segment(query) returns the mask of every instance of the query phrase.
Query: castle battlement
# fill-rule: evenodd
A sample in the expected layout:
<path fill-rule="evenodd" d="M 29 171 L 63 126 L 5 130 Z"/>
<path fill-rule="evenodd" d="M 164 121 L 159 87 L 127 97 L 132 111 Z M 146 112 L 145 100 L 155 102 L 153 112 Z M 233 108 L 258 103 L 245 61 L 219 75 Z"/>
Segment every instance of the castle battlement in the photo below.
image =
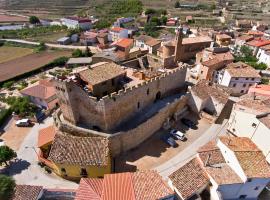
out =
<path fill-rule="evenodd" d="M 98 102 L 104 102 L 115 101 L 122 96 L 132 92 L 143 87 L 147 87 L 148 85 L 161 80 L 168 77 L 169 76 L 171 76 L 178 72 L 183 71 L 184 73 L 186 66 L 182 66 L 162 74 L 151 79 L 140 83 L 134 86 L 132 86 L 122 89 L 117 92 L 114 92 L 99 99 L 96 97 L 89 95 L 88 96 L 90 100 L 97 103 Z M 73 80 L 69 79 L 64 79 L 54 78 L 56 82 L 58 82 L 57 86 L 64 84 L 67 87 L 72 88 L 77 86 L 77 85 Z M 80 89 L 84 92 L 85 92 L 82 88 Z"/>

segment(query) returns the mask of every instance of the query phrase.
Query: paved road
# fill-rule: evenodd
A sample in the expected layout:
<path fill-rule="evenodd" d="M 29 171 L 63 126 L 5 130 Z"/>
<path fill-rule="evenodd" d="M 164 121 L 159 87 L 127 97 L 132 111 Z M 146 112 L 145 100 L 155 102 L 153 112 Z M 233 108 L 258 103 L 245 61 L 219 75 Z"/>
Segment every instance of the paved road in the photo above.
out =
<path fill-rule="evenodd" d="M 196 156 L 196 153 L 199 147 L 205 144 L 211 140 L 217 137 L 218 135 L 225 134 L 227 126 L 227 120 L 224 120 L 223 124 L 222 125 L 216 124 L 212 124 L 210 128 L 200 137 L 191 144 L 186 148 L 174 157 L 172 158 L 168 161 L 153 169 L 158 171 L 161 176 L 165 179 L 172 173 L 178 169 L 194 157 Z"/>
<path fill-rule="evenodd" d="M 32 128 L 27 136 L 24 140 L 20 148 L 17 152 L 18 157 L 19 161 L 12 163 L 8 170 L 8 174 L 12 176 L 16 181 L 17 184 L 21 184 L 38 185 L 43 186 L 48 188 L 52 188 L 73 189 L 78 187 L 78 184 L 63 179 L 53 174 L 47 174 L 41 167 L 37 165 L 37 156 L 34 150 L 34 148 L 37 144 L 38 131 L 41 128 L 47 127 L 53 123 L 52 117 L 45 120 L 44 124 L 37 124 Z"/>
<path fill-rule="evenodd" d="M 78 49 L 85 50 L 86 48 L 86 46 L 80 46 L 66 45 L 62 45 L 49 43 L 45 43 L 45 45 L 52 48 L 69 49 Z M 15 39 L 1 39 L 1 40 L 13 42 L 25 44 L 37 45 L 41 44 L 38 42 L 33 42 L 25 40 Z M 96 53 L 101 51 L 97 48 L 97 47 L 89 46 L 90 49 L 92 53 Z"/>

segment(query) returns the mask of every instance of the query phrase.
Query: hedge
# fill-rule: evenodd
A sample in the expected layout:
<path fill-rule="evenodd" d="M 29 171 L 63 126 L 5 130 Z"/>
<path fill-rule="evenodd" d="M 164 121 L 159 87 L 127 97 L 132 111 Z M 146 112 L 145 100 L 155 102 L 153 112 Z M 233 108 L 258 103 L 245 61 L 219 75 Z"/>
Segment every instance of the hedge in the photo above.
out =
<path fill-rule="evenodd" d="M 4 109 L 0 111 L 0 125 L 1 127 L 12 113 L 11 109 Z"/>

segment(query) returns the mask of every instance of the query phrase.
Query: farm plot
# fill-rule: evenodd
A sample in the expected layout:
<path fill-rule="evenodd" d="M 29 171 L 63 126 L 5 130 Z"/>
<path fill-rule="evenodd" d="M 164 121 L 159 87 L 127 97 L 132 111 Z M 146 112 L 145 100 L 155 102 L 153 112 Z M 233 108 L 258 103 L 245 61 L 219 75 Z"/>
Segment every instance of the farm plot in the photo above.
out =
<path fill-rule="evenodd" d="M 64 56 L 70 56 L 72 52 L 68 51 L 48 51 L 50 52 L 45 51 L 47 52 L 36 53 L 32 54 L 19 58 L 8 61 L 0 64 L 0 82 L 1 82 L 14 78 L 18 76 L 41 68 L 45 65 L 51 62 L 57 58 Z"/>
<path fill-rule="evenodd" d="M 0 63 L 6 62 L 14 59 L 26 56 L 33 53 L 33 49 L 18 47 L 11 47 L 7 46 L 3 46 L 1 47 L 0 48 Z"/>

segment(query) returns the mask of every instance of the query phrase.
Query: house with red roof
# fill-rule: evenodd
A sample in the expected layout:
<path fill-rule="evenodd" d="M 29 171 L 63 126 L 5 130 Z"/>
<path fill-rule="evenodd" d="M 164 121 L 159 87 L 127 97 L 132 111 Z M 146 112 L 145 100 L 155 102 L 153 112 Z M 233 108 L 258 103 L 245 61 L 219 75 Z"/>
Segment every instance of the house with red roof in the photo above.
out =
<path fill-rule="evenodd" d="M 81 178 L 79 188 L 77 189 L 76 194 L 75 200 L 138 200 L 159 200 L 163 199 L 170 200 L 175 200 L 175 194 L 169 187 L 162 179 L 158 173 L 154 171 L 139 171 L 137 172 L 130 172 L 114 174 L 106 174 L 103 179 L 91 178 Z"/>
<path fill-rule="evenodd" d="M 133 39 L 125 38 L 119 40 L 112 44 L 116 47 L 116 54 L 120 57 L 118 58 L 122 58 L 127 59 L 129 56 L 130 49 L 133 47 L 133 43 L 134 43 Z"/>
<path fill-rule="evenodd" d="M 52 109 L 58 106 L 58 101 L 55 90 L 52 80 L 45 79 L 41 80 L 37 83 L 26 88 L 19 92 L 24 96 L 25 96 L 29 97 L 31 102 L 32 102 L 36 105 L 41 108 L 50 109 Z"/>
<path fill-rule="evenodd" d="M 114 42 L 120 40 L 118 39 L 128 38 L 128 29 L 123 28 L 119 27 L 112 27 L 110 31 L 109 32 L 109 41 L 113 41 Z"/>
<path fill-rule="evenodd" d="M 200 199 L 207 197 L 207 199 L 223 200 L 242 199 L 257 199 L 260 194 L 270 181 L 270 167 L 265 158 L 261 150 L 248 138 L 244 137 L 223 136 L 209 142 L 198 149 L 196 156 L 169 176 L 169 184 L 173 190 L 177 193 L 178 197 L 183 200 Z"/>
<path fill-rule="evenodd" d="M 260 48 L 262 48 L 262 47 L 270 44 L 270 40 L 263 38 L 255 38 L 255 39 L 250 41 L 245 44 L 247 46 L 253 50 L 253 55 L 256 56 Z"/>

